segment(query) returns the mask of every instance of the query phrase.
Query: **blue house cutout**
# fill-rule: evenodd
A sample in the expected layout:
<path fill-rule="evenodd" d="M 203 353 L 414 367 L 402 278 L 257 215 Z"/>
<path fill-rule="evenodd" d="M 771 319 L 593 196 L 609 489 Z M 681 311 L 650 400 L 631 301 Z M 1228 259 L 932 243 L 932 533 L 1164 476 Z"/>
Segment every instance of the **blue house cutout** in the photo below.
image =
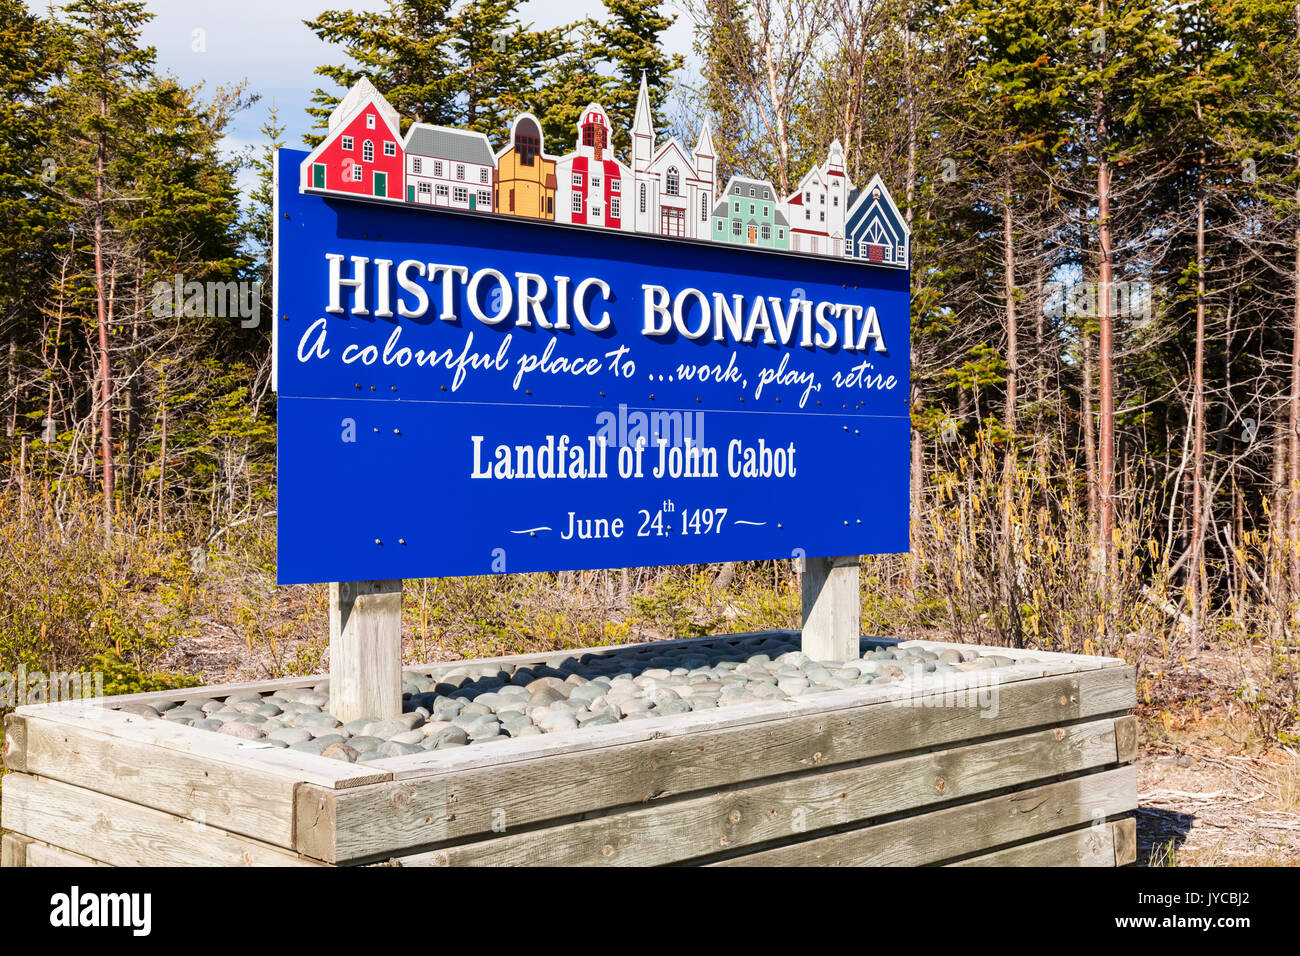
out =
<path fill-rule="evenodd" d="M 849 209 L 845 227 L 845 256 L 888 267 L 907 269 L 909 265 L 909 248 L 910 230 L 879 175 L 875 175 L 867 186 L 858 192 Z"/>

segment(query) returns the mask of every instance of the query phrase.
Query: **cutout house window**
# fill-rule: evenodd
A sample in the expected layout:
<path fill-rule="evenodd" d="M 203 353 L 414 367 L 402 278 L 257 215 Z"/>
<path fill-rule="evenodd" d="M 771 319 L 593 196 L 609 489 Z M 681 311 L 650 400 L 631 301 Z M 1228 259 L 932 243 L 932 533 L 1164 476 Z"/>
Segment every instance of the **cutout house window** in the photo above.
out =
<path fill-rule="evenodd" d="M 579 173 L 572 173 L 572 185 L 576 188 L 581 188 L 583 184 L 583 174 Z"/>
<path fill-rule="evenodd" d="M 524 121 L 518 128 L 516 138 L 516 147 L 520 165 L 528 166 L 534 165 L 535 158 L 540 152 L 541 143 L 540 133 L 531 121 Z"/>
<path fill-rule="evenodd" d="M 464 187 L 460 186 L 456 186 L 453 193 L 453 199 L 456 203 L 461 204 L 467 203 L 469 200 L 469 191 Z"/>
<path fill-rule="evenodd" d="M 396 157 L 396 149 L 394 141 L 384 141 L 383 152 L 386 157 Z"/>
<path fill-rule="evenodd" d="M 595 189 L 600 188 L 601 184 L 601 178 L 597 175 L 593 175 L 591 181 L 591 186 Z"/>
<path fill-rule="evenodd" d="M 490 207 L 491 203 L 491 193 L 486 190 L 480 190 L 478 193 L 478 203 L 480 207 Z"/>
<path fill-rule="evenodd" d="M 374 147 L 372 141 L 367 140 L 363 142 L 362 155 L 363 162 L 374 162 Z"/>
<path fill-rule="evenodd" d="M 749 187 L 749 194 L 750 198 L 755 196 L 755 192 L 754 187 Z"/>
<path fill-rule="evenodd" d="M 766 204 L 763 207 L 763 216 L 766 217 L 769 215 L 769 208 Z"/>
<path fill-rule="evenodd" d="M 839 198 L 837 194 L 832 199 L 832 207 L 838 207 L 838 200 Z"/>
<path fill-rule="evenodd" d="M 376 124 L 375 114 L 369 112 L 366 116 L 366 123 L 367 129 L 374 129 Z"/>
<path fill-rule="evenodd" d="M 778 229 L 778 240 L 784 240 L 784 229 Z"/>
<path fill-rule="evenodd" d="M 764 241 L 767 241 L 771 239 L 771 226 L 765 222 L 761 228 L 761 236 Z"/>
<path fill-rule="evenodd" d="M 641 213 L 645 213 L 647 208 L 647 202 L 646 183 L 641 183 L 639 189 L 639 210 Z"/>
<path fill-rule="evenodd" d="M 548 195 L 546 204 L 547 206 L 547 214 L 554 214 L 553 201 L 554 197 L 552 195 Z"/>
<path fill-rule="evenodd" d="M 665 190 L 667 195 L 676 196 L 680 194 L 680 177 L 679 170 L 675 167 L 669 167 L 666 174 Z"/>
<path fill-rule="evenodd" d="M 436 194 L 438 197 L 445 198 L 449 196 L 449 190 L 447 185 L 443 184 L 438 184 L 436 188 Z"/>
<path fill-rule="evenodd" d="M 742 230 L 742 225 L 740 220 L 732 220 L 732 235 L 740 238 Z"/>
<path fill-rule="evenodd" d="M 435 161 L 433 165 L 433 175 L 436 177 L 443 177 L 443 163 L 440 161 Z"/>
<path fill-rule="evenodd" d="M 621 179 L 614 179 L 609 182 L 610 192 L 616 194 L 621 192 Z"/>
<path fill-rule="evenodd" d="M 610 204 L 610 214 L 611 218 L 621 218 L 621 199 L 617 196 L 611 197 Z"/>
<path fill-rule="evenodd" d="M 431 194 L 431 185 L 427 182 L 420 182 L 418 185 L 418 192 L 422 195 L 426 196 Z"/>
<path fill-rule="evenodd" d="M 734 202 L 734 212 L 738 214 L 741 209 L 741 203 L 737 201 L 738 202 Z"/>
<path fill-rule="evenodd" d="M 756 205 L 751 203 L 749 207 L 749 211 L 750 215 L 754 215 L 756 211 Z"/>
<path fill-rule="evenodd" d="M 352 151 L 354 148 L 354 139 L 350 136 L 343 136 L 341 139 L 341 148 L 346 151 Z"/>
<path fill-rule="evenodd" d="M 581 214 L 583 210 L 583 198 L 581 194 L 574 193 L 572 197 L 572 212 L 576 214 Z"/>
<path fill-rule="evenodd" d="M 702 222 L 707 221 L 708 215 L 709 198 L 707 194 L 702 194 L 700 198 L 700 221 Z"/>
<path fill-rule="evenodd" d="M 481 168 L 480 170 L 479 181 L 482 183 L 487 183 L 490 181 L 489 174 L 489 170 L 486 168 Z"/>
<path fill-rule="evenodd" d="M 363 167 L 358 163 L 351 163 L 351 177 L 354 182 L 359 182 L 363 181 Z"/>
<path fill-rule="evenodd" d="M 465 178 L 465 166 L 462 164 L 456 164 L 456 179 L 462 182 Z"/>
<path fill-rule="evenodd" d="M 412 172 L 416 174 L 422 174 L 422 159 L 419 157 L 412 157 Z"/>

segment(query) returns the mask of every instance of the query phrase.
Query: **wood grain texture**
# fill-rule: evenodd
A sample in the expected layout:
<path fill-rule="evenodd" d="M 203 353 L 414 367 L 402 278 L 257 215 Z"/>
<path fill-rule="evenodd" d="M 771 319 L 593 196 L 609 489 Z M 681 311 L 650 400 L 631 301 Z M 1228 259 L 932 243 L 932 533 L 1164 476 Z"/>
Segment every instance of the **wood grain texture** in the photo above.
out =
<path fill-rule="evenodd" d="M 28 718 L 28 769 L 30 773 L 129 801 L 292 850 L 294 834 L 294 793 L 299 776 L 216 753 L 182 751 L 123 735 L 114 735 L 65 722 Z"/>
<path fill-rule="evenodd" d="M 26 718 L 18 714 L 12 713 L 5 716 L 4 725 L 5 732 L 2 752 L 5 769 L 24 773 L 26 769 L 26 747 L 27 741 Z"/>
<path fill-rule="evenodd" d="M 402 711 L 401 580 L 330 583 L 330 712 L 344 723 L 369 716 L 384 719 L 399 717 Z"/>
<path fill-rule="evenodd" d="M 1106 817 L 1132 810 L 1137 800 L 1135 768 L 1123 767 L 1076 777 L 841 832 L 726 859 L 710 865 L 721 866 L 909 866 L 930 865 L 1092 821 L 1099 812 Z"/>
<path fill-rule="evenodd" d="M 1121 866 L 1135 864 L 1137 857 L 1136 817 L 1130 816 L 1113 822 L 1112 826 L 1115 854 L 1115 866 Z"/>
<path fill-rule="evenodd" d="M 30 837 L 16 833 L 4 833 L 0 838 L 0 868 L 20 868 L 26 866 L 26 850 L 32 841 Z"/>
<path fill-rule="evenodd" d="M 804 653 L 817 662 L 854 660 L 859 656 L 860 622 L 859 556 L 836 557 L 806 557 L 802 562 L 801 590 L 802 616 L 801 648 Z"/>
<path fill-rule="evenodd" d="M 27 845 L 25 867 L 88 867 L 103 868 L 109 865 L 63 848 L 51 846 L 42 842 L 33 840 Z"/>
<path fill-rule="evenodd" d="M 1135 716 L 1129 715 L 1118 720 L 1116 729 L 1118 754 L 1120 762 L 1134 762 L 1138 756 L 1138 722 Z"/>
<path fill-rule="evenodd" d="M 808 773 L 768 783 L 681 800 L 544 829 L 505 835 L 415 856 L 402 863 L 446 865 L 650 866 L 673 863 L 950 801 L 1115 763 L 1114 719 L 1103 720 L 835 770 Z M 499 820 L 508 827 L 511 819 L 506 814 Z"/>
<path fill-rule="evenodd" d="M 432 775 L 401 777 L 392 783 L 331 792 L 307 785 L 299 789 L 297 850 L 331 863 L 400 852 L 412 848 L 491 832 L 498 809 L 515 828 L 569 815 L 646 803 L 696 791 L 730 786 L 768 776 L 792 773 L 1120 713 L 1134 704 L 1132 668 L 1108 668 L 1001 686 L 995 710 L 964 706 L 926 706 L 926 700 L 853 706 L 783 718 L 780 708 L 768 708 L 765 722 L 668 733 L 640 721 L 642 738 L 601 748 L 549 751 L 533 758 L 508 761 L 495 752 L 511 745 L 497 743 L 474 758 L 487 762 Z"/>
<path fill-rule="evenodd" d="M 1115 841 L 1115 828 L 1111 823 L 1098 826 L 1091 825 L 1034 841 L 949 864 L 953 866 L 1042 867 L 1112 867 L 1116 865 Z"/>
<path fill-rule="evenodd" d="M 24 774 L 7 775 L 0 810 L 0 825 L 55 847 L 71 848 L 114 866 L 184 866 L 203 865 L 226 866 L 265 865 L 294 866 L 313 865 L 297 855 L 171 814 L 73 786 Z"/>

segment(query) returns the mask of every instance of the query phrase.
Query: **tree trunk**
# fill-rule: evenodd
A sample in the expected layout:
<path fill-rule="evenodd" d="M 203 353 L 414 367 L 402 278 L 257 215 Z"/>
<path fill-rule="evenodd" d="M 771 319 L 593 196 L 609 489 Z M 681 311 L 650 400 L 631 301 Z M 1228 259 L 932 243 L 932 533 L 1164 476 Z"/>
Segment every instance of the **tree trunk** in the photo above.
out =
<path fill-rule="evenodd" d="M 1113 574 L 1114 551 L 1112 541 L 1115 520 L 1114 509 L 1114 450 L 1113 337 L 1110 297 L 1112 278 L 1112 239 L 1110 221 L 1110 201 L 1111 171 L 1106 154 L 1107 142 L 1107 110 L 1104 90 L 1099 89 L 1096 105 L 1098 169 L 1097 174 L 1099 273 L 1097 296 L 1099 329 L 1099 393 L 1100 411 L 1098 469 L 1099 538 L 1103 592 L 1109 606 L 1109 587 Z M 1099 0 L 1098 16 L 1104 23 L 1107 13 L 1106 0 Z"/>
<path fill-rule="evenodd" d="M 99 359 L 98 365 L 102 480 L 104 529 L 106 541 L 111 541 L 113 526 L 114 473 L 112 438 L 111 387 L 109 348 L 108 301 L 104 273 L 104 229 L 105 161 L 106 151 L 105 134 L 101 132 L 97 140 L 95 189 L 96 199 L 93 236 Z M 100 98 L 100 118 L 107 117 L 107 101 Z"/>
<path fill-rule="evenodd" d="M 1186 578 L 1192 624 L 1192 639 L 1196 642 L 1202 622 L 1202 606 L 1204 599 L 1200 586 L 1203 572 L 1204 513 L 1205 403 L 1204 395 L 1205 295 L 1204 269 L 1205 265 L 1205 205 L 1203 196 L 1198 195 L 1197 204 L 1196 262 L 1197 272 L 1196 299 L 1196 328 L 1195 335 L 1192 408 L 1193 426 L 1192 530 L 1191 558 Z"/>

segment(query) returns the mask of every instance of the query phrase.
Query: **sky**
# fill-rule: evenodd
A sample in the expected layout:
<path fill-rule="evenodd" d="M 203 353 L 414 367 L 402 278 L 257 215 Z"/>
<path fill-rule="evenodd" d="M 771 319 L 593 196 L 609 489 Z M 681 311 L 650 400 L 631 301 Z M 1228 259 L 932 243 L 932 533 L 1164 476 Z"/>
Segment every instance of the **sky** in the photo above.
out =
<path fill-rule="evenodd" d="M 209 89 L 246 80 L 250 92 L 261 94 L 262 100 L 235 118 L 227 137 L 226 150 L 237 151 L 262 143 L 260 131 L 272 102 L 278 107 L 280 120 L 286 127 L 284 143 L 299 148 L 312 122 L 305 112 L 313 89 L 329 83 L 312 72 L 321 63 L 339 63 L 343 58 L 339 49 L 319 40 L 302 22 L 328 9 L 379 10 L 387 5 L 379 0 L 146 0 L 154 19 L 144 28 L 143 43 L 156 47 L 159 70 L 171 73 L 188 86 L 204 82 Z M 521 22 L 544 28 L 604 13 L 600 0 L 524 0 L 519 4 Z M 689 53 L 691 39 L 690 23 L 679 2 L 665 0 L 665 11 L 679 16 L 664 38 L 669 52 Z M 30 9 L 43 12 L 48 6 L 43 0 L 27 0 Z M 251 172 L 241 185 L 247 188 Z"/>

